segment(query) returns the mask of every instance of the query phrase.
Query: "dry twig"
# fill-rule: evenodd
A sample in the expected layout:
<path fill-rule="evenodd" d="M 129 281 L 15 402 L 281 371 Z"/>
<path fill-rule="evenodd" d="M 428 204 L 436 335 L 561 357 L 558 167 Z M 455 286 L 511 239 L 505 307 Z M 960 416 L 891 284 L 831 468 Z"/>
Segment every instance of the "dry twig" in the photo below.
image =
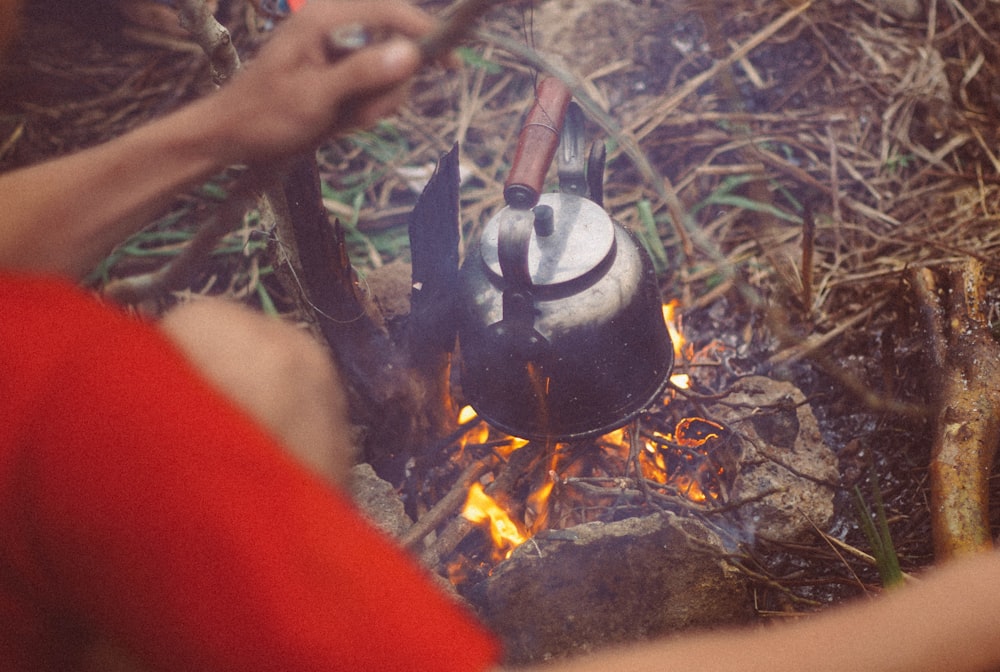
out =
<path fill-rule="evenodd" d="M 399 538 L 399 543 L 406 548 L 413 548 L 418 544 L 422 542 L 425 537 L 454 515 L 467 499 L 469 488 L 485 474 L 492 470 L 497 464 L 498 460 L 494 455 L 472 463 L 463 471 L 447 494 L 443 497 Z"/>

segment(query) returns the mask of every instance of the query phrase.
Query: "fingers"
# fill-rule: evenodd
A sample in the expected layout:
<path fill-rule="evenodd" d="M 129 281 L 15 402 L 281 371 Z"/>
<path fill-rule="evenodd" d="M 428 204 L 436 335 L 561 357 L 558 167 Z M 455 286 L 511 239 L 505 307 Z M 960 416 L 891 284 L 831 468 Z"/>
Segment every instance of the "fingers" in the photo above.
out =
<path fill-rule="evenodd" d="M 343 89 L 363 92 L 380 91 L 409 79 L 421 65 L 421 54 L 415 42 L 401 38 L 392 38 L 387 42 L 362 49 L 339 62 L 331 73 L 330 83 Z"/>
<path fill-rule="evenodd" d="M 343 102 L 333 128 L 342 128 L 359 123 L 370 123 L 375 115 L 390 112 L 402 101 L 400 95 L 385 95 L 414 75 L 421 65 L 421 55 L 414 40 L 432 31 L 438 23 L 432 17 L 411 4 L 398 0 L 315 0 L 306 6 L 283 27 L 295 32 L 297 44 L 313 42 L 312 54 L 322 54 L 325 61 L 315 79 L 316 93 L 321 99 Z M 333 42 L 333 37 L 346 31 L 353 33 L 360 31 L 367 35 L 388 36 L 370 45 L 331 56 L 338 48 Z"/>
<path fill-rule="evenodd" d="M 341 34 L 362 31 L 373 38 L 372 42 L 381 43 L 394 36 L 417 39 L 431 32 L 437 24 L 433 17 L 416 7 L 400 0 L 313 0 L 280 27 L 279 32 L 294 32 L 300 44 L 311 43 L 324 48 L 317 53 L 330 53 L 329 45 Z"/>
<path fill-rule="evenodd" d="M 429 15 L 413 5 L 397 0 L 314 0 L 308 4 L 293 18 L 307 21 L 314 29 L 330 31 L 338 27 L 353 23 L 360 24 L 373 33 L 396 34 L 415 39 L 429 33 L 436 26 L 436 21 Z"/>
<path fill-rule="evenodd" d="M 306 149 L 322 137 L 371 124 L 397 108 L 403 101 L 407 83 L 422 65 L 422 56 L 415 40 L 436 28 L 437 21 L 416 7 L 399 0 L 312 0 L 282 24 L 256 57 L 222 90 L 213 105 L 232 122 L 224 133 L 229 138 L 220 151 L 227 152 L 237 162 L 256 163 L 272 160 Z M 385 40 L 332 59 L 330 54 L 331 33 L 357 26 L 370 34 L 388 34 Z"/>
<path fill-rule="evenodd" d="M 415 43 L 404 38 L 394 38 L 385 43 L 366 48 L 342 60 L 325 79 L 325 83 L 329 88 L 326 94 L 332 98 L 346 101 L 338 111 L 336 126 L 369 125 L 382 116 L 392 112 L 405 99 L 405 84 L 421 66 L 421 55 Z"/>

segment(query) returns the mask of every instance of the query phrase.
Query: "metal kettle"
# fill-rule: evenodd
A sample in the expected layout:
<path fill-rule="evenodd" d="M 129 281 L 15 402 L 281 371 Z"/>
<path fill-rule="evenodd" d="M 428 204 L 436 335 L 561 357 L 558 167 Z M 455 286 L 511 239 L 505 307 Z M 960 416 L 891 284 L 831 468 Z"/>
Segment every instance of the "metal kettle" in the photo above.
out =
<path fill-rule="evenodd" d="M 625 424 L 662 394 L 673 364 L 673 347 L 663 319 L 660 295 L 651 261 L 630 232 L 613 220 L 601 206 L 585 197 L 587 187 L 582 158 L 582 113 L 570 103 L 570 91 L 558 80 L 550 77 L 539 84 L 536 101 L 522 129 L 515 158 L 504 192 L 507 205 L 486 224 L 480 240 L 471 246 L 459 275 L 459 358 L 463 394 L 481 417 L 504 432 L 526 438 L 568 441 L 603 434 Z M 541 186 L 559 146 L 560 192 L 541 194 Z"/>

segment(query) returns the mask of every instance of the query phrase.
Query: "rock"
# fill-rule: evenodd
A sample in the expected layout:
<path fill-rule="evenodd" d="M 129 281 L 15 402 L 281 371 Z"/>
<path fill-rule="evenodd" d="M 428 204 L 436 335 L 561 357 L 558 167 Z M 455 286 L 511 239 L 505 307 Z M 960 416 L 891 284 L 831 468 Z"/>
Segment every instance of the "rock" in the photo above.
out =
<path fill-rule="evenodd" d="M 721 403 L 710 408 L 710 417 L 720 422 L 737 435 L 742 445 L 742 460 L 730 494 L 730 501 L 756 500 L 739 507 L 737 514 L 751 537 L 755 534 L 769 539 L 794 540 L 811 531 L 813 525 L 824 530 L 831 524 L 834 512 L 834 488 L 839 479 L 836 456 L 822 439 L 817 421 L 800 390 L 790 383 L 753 375 L 738 381 Z"/>
<path fill-rule="evenodd" d="M 724 562 L 722 541 L 699 521 L 667 512 L 610 523 L 589 523 L 562 530 L 544 532 L 521 546 L 466 596 L 504 645 L 508 664 L 521 664 L 587 652 L 601 646 L 655 637 L 694 626 L 704 627 L 748 621 L 754 613 L 744 577 Z"/>
<path fill-rule="evenodd" d="M 355 466 L 352 471 L 351 488 L 352 498 L 368 519 L 376 526 L 396 539 L 413 524 L 405 512 L 404 504 L 390 483 L 380 478 L 369 464 L 363 463 Z"/>

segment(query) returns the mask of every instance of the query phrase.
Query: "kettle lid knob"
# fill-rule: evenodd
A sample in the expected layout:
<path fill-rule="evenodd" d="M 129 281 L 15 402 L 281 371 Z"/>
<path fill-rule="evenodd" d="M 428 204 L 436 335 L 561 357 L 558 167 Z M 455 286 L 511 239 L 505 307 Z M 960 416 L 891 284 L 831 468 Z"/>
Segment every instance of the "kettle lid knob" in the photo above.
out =
<path fill-rule="evenodd" d="M 559 285 L 577 280 L 602 264 L 615 248 L 615 231 L 613 222 L 605 210 L 586 198 L 564 193 L 546 193 L 541 196 L 534 212 L 534 223 L 527 246 L 526 268 L 531 281 L 531 286 L 538 287 Z M 482 258 L 490 272 L 500 278 L 504 277 L 499 253 L 501 228 L 508 228 L 531 212 L 508 207 L 504 208 L 486 224 L 480 242 Z"/>

